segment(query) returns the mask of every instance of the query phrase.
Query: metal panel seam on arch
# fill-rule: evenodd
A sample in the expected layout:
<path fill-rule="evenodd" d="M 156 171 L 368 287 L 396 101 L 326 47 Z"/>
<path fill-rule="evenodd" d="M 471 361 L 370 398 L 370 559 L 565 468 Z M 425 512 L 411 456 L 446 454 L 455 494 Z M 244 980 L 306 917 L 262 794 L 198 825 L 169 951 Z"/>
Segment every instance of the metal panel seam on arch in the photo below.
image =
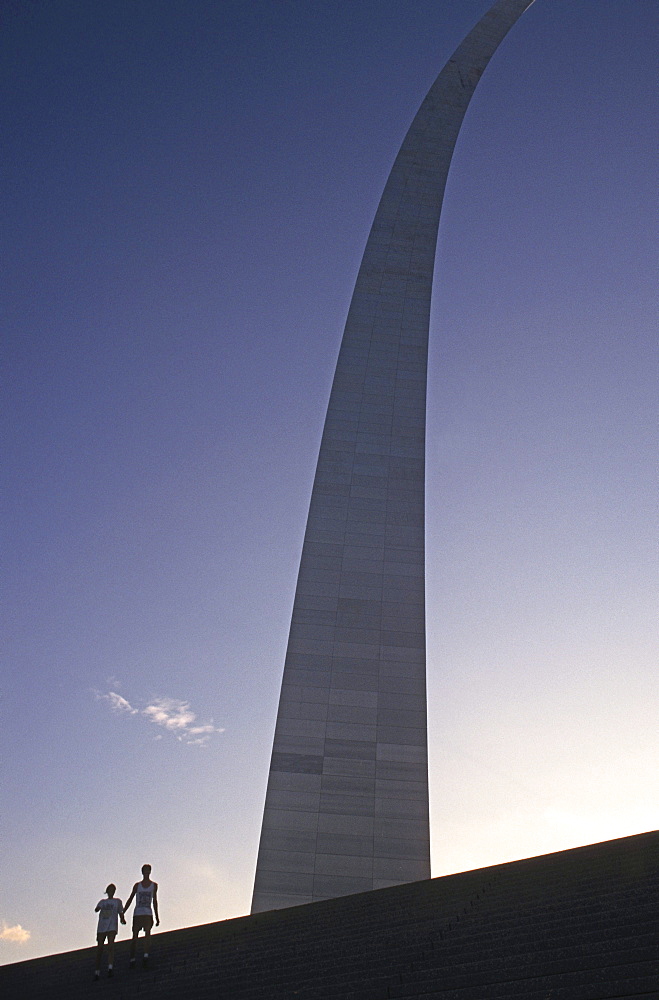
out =
<path fill-rule="evenodd" d="M 430 877 L 425 662 L 424 507 L 426 379 L 429 318 L 435 251 L 441 206 L 452 153 L 471 96 L 495 49 L 533 0 L 498 0 L 458 47 L 427 94 L 405 138 L 390 173 L 367 242 L 347 318 L 328 407 L 306 527 L 281 690 L 257 864 L 252 913 Z"/>

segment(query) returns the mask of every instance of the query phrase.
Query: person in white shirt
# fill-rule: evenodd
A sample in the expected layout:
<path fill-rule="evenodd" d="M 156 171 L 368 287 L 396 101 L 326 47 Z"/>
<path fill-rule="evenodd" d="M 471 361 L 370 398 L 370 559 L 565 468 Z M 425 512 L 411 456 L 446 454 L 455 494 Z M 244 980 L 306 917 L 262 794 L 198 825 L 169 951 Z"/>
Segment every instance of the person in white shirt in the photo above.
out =
<path fill-rule="evenodd" d="M 135 883 L 128 900 L 123 910 L 124 915 L 135 896 L 136 903 L 133 915 L 131 944 L 130 949 L 130 968 L 134 968 L 136 945 L 139 931 L 143 929 L 145 937 L 143 960 L 143 968 L 148 965 L 150 936 L 154 921 L 154 913 L 156 926 L 160 923 L 159 918 L 157 894 L 158 884 L 150 880 L 151 866 L 147 864 L 141 868 L 143 878 L 141 882 Z"/>
<path fill-rule="evenodd" d="M 111 882 L 106 888 L 107 899 L 101 899 L 95 907 L 95 912 L 99 913 L 97 932 L 97 944 L 95 970 L 94 978 L 98 979 L 100 975 L 100 968 L 104 942 L 107 937 L 108 943 L 108 977 L 113 977 L 114 942 L 118 929 L 118 919 L 122 924 L 126 923 L 123 913 L 123 905 L 121 899 L 115 898 L 116 886 Z"/>

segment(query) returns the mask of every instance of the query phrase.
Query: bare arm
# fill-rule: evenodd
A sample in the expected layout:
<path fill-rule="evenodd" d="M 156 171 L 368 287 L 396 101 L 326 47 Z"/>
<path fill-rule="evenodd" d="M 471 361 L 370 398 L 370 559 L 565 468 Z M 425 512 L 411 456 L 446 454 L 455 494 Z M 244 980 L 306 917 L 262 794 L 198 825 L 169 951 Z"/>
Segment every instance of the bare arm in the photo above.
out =
<path fill-rule="evenodd" d="M 156 926 L 158 926 L 160 922 L 159 917 L 157 894 L 158 887 L 157 883 L 154 883 L 153 904 L 156 923 Z"/>
<path fill-rule="evenodd" d="M 132 890 L 130 895 L 123 909 L 123 915 L 127 911 L 136 893 L 138 883 L 135 883 Z"/>

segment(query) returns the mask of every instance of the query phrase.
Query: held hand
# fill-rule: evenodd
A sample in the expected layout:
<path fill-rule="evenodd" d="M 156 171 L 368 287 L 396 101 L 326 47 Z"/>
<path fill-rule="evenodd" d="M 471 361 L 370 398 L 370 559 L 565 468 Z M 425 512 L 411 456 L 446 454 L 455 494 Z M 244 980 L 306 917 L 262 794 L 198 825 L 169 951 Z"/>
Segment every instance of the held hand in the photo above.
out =
<path fill-rule="evenodd" d="M 120 920 L 123 925 L 127 924 L 126 923 L 126 921 L 122 914 L 120 917 Z"/>
<path fill-rule="evenodd" d="M 156 926 L 159 926 L 160 922 L 159 918 L 156 918 L 156 922 L 155 920 Z"/>

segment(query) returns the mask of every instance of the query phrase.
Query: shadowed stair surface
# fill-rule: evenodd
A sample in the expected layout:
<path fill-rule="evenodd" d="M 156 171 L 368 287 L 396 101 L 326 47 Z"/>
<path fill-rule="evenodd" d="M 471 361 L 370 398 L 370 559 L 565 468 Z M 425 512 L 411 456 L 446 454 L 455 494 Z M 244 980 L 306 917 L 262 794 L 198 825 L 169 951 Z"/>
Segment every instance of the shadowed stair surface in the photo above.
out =
<path fill-rule="evenodd" d="M 473 871 L 156 935 L 152 940 L 150 969 L 128 969 L 127 940 L 117 946 L 114 978 L 93 983 L 93 948 L 0 967 L 0 996 L 5 1000 L 72 1000 L 92 996 L 170 1000 L 451 1000 L 622 1000 L 626 998 L 659 998 L 659 831 Z"/>

